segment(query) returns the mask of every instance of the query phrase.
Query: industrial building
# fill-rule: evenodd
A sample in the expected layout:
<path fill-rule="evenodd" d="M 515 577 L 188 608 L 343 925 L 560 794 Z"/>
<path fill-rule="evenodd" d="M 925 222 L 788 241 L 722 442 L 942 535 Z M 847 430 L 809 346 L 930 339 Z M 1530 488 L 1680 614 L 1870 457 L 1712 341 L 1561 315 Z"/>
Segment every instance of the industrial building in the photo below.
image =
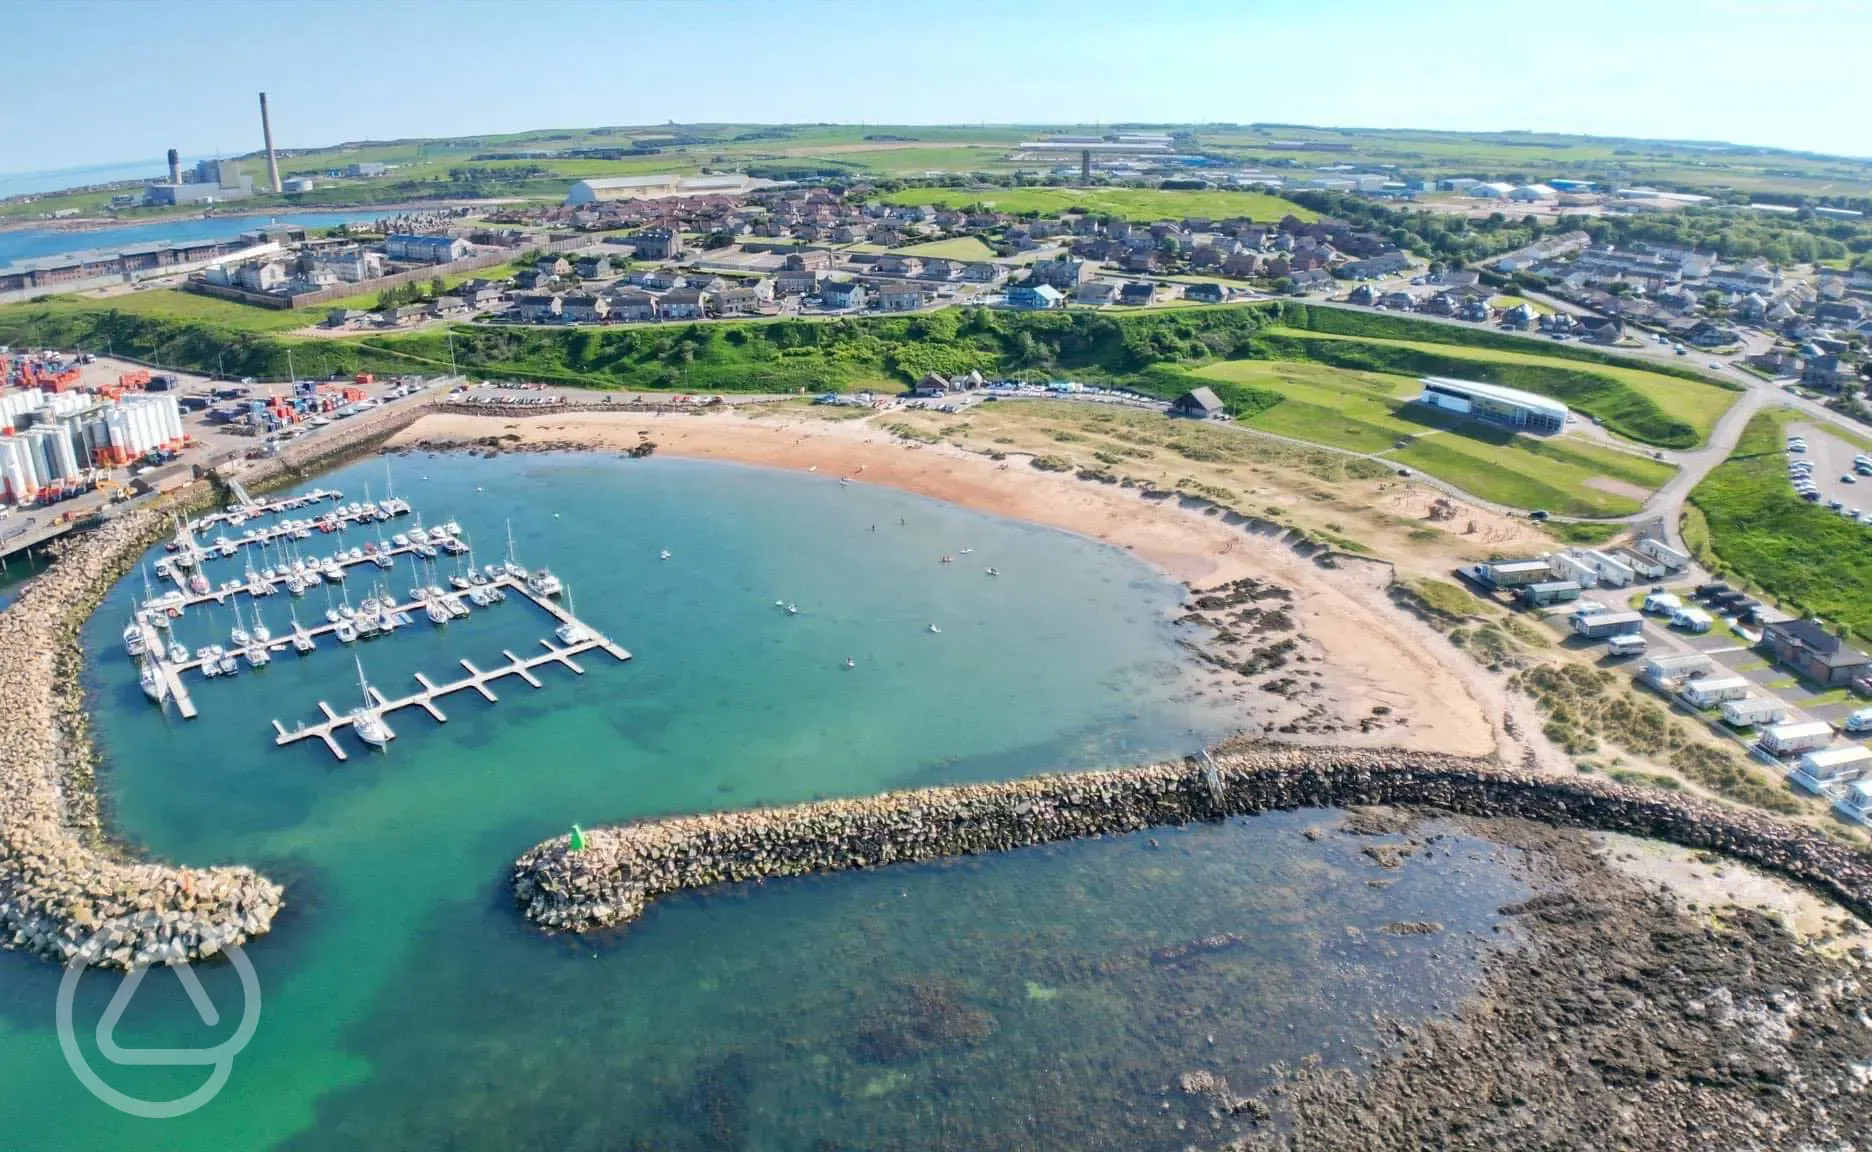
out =
<path fill-rule="evenodd" d="M 48 394 L 30 390 L 5 397 L 0 432 L 0 475 L 8 499 L 17 502 L 34 500 L 45 489 L 78 480 L 91 468 L 124 465 L 151 454 L 179 448 L 184 438 L 178 403 L 171 394 L 130 395 L 101 404 L 93 394 L 81 392 Z"/>
<path fill-rule="evenodd" d="M 577 181 L 572 185 L 566 200 L 568 206 L 679 195 L 733 195 L 748 190 L 754 184 L 746 175 L 731 173 L 684 178 L 672 173 L 593 178 Z"/>
<path fill-rule="evenodd" d="M 253 196 L 253 182 L 251 177 L 243 173 L 235 162 L 223 160 L 206 160 L 198 163 L 189 178 L 182 181 L 151 184 L 145 188 L 145 202 L 152 205 L 178 205 L 225 202 Z"/>
<path fill-rule="evenodd" d="M 1568 413 L 1566 406 L 1550 399 L 1530 393 L 1498 386 L 1439 377 L 1423 377 L 1420 381 L 1424 389 L 1417 402 L 1436 408 L 1533 435 L 1556 435 L 1564 430 Z"/>

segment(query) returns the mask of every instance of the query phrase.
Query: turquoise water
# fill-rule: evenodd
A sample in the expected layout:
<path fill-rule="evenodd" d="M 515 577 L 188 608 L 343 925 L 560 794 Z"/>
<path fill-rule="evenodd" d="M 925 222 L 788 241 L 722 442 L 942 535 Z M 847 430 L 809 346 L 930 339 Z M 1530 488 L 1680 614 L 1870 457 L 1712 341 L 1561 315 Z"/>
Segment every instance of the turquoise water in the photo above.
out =
<path fill-rule="evenodd" d="M 449 697 L 446 725 L 401 712 L 390 751 L 337 763 L 317 744 L 274 750 L 268 721 L 312 718 L 319 698 L 344 708 L 357 693 L 352 663 L 336 646 L 195 688 L 200 720 L 167 719 L 142 700 L 116 639 L 139 579 L 115 590 L 88 630 L 113 826 L 158 855 L 191 863 L 251 861 L 288 885 L 288 912 L 251 952 L 265 996 L 262 1022 L 224 1092 L 200 1112 L 166 1123 L 125 1118 L 91 1099 L 67 1070 L 50 1026 L 57 975 L 35 960 L 0 955 L 0 1070 L 9 1148 L 68 1149 L 1077 1147 L 1182 1148 L 1207 1106 L 1160 1107 L 1162 1086 L 1192 1066 L 1223 1072 L 1243 1092 L 1271 1058 L 1348 1057 L 1374 1010 L 1420 1011 L 1453 995 L 1499 904 L 1523 889 L 1489 845 L 1456 836 L 1384 873 L 1347 836 L 1301 837 L 1332 814 L 1296 814 L 916 868 L 768 885 L 668 902 L 618 938 L 585 945 L 536 935 L 513 913 L 504 875 L 518 851 L 570 825 L 1178 754 L 1230 726 L 1183 670 L 1168 621 L 1180 592 L 1129 556 L 1094 542 L 876 488 L 722 465 L 547 456 L 395 459 L 395 488 L 429 517 L 461 520 L 486 560 L 498 558 L 510 518 L 519 558 L 567 578 L 579 614 L 634 652 L 629 665 L 592 653 L 583 676 L 546 668 L 539 691 L 504 680 L 499 704 Z M 358 645 L 370 680 L 394 696 L 418 669 L 440 680 L 462 656 L 483 664 L 537 647 L 550 621 L 513 597 L 470 620 Z M 205 1028 L 169 975 L 151 975 L 116 1031 L 124 1047 L 213 1044 L 239 1017 L 234 974 L 216 966 L 200 972 L 224 1019 Z M 111 1067 L 92 1057 L 115 1087 L 155 1100 L 180 1096 L 202 1081 L 202 1070 Z M 117 980 L 94 973 L 79 986 L 83 1048 Z M 1229 931 L 1241 942 L 1176 964 L 1154 961 L 1153 951 Z M 320 482 L 383 494 L 385 464 L 373 460 Z M 193 612 L 180 632 L 190 647 L 221 638 L 233 618 Z M 1383 923 L 1424 918 L 1449 926 L 1435 937 L 1383 936 Z M 263 605 L 274 630 L 285 627 L 285 597 Z"/>

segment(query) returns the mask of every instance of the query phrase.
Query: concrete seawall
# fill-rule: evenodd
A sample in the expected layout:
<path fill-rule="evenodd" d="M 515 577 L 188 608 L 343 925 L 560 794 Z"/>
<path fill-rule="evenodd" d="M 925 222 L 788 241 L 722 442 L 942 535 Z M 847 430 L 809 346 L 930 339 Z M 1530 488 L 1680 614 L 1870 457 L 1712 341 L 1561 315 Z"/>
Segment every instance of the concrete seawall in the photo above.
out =
<path fill-rule="evenodd" d="M 680 817 L 588 831 L 584 849 L 571 851 L 567 836 L 543 842 L 517 860 L 512 878 L 515 897 L 526 916 L 543 929 L 586 933 L 634 921 L 659 896 L 717 885 L 995 851 L 1050 842 L 1273 810 L 1372 804 L 1423 805 L 1466 815 L 1524 817 L 1555 824 L 1631 833 L 1721 853 L 1797 880 L 1872 921 L 1872 858 L 1806 829 L 1748 811 L 1587 777 L 1559 777 L 1505 770 L 1489 761 L 1402 752 L 1262 747 L 1217 755 L 1213 776 L 1191 762 L 1037 777 L 1003 783 L 946 787 L 759 810 Z"/>
<path fill-rule="evenodd" d="M 97 812 L 93 752 L 81 684 L 80 629 L 106 593 L 170 527 L 172 512 L 187 516 L 212 504 L 213 490 L 204 482 L 187 491 L 182 504 L 130 512 L 54 546 L 52 568 L 30 584 L 0 616 L 0 946 L 25 950 L 62 963 L 81 954 L 97 966 L 118 968 L 207 957 L 267 932 L 284 899 L 281 887 L 247 867 L 183 868 L 126 859 L 109 844 Z M 281 485 L 371 450 L 427 410 L 413 405 L 378 413 L 329 437 L 318 437 L 245 471 L 243 478 L 253 491 Z"/>

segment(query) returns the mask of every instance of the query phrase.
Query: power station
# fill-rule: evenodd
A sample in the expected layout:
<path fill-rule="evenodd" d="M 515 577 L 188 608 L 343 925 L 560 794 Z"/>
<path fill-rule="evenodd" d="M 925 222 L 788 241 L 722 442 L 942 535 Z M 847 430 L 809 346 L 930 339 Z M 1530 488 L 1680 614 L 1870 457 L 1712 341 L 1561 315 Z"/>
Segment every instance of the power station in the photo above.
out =
<path fill-rule="evenodd" d="M 267 163 L 269 183 L 272 191 L 277 194 L 283 192 L 270 121 L 267 95 L 262 91 L 259 95 L 259 101 Z"/>

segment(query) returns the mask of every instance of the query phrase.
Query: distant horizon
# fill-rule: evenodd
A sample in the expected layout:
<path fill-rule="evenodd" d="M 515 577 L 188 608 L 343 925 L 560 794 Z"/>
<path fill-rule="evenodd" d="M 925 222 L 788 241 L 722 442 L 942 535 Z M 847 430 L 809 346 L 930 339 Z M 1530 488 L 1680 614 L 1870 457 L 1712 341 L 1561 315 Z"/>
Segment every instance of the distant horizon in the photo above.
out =
<path fill-rule="evenodd" d="M 910 122 L 806 120 L 796 121 L 725 120 L 660 122 L 639 124 L 550 125 L 439 136 L 354 137 L 323 144 L 276 145 L 282 156 L 330 151 L 334 149 L 556 132 L 583 133 L 601 129 L 640 129 L 729 126 L 767 128 L 879 128 L 938 129 L 974 127 L 984 129 L 1032 128 L 1049 132 L 1083 127 L 1112 131 L 1133 128 L 1176 128 L 1231 127 L 1269 130 L 1283 128 L 1313 132 L 1418 133 L 1479 137 L 1523 135 L 1599 141 L 1658 144 L 1684 147 L 1776 152 L 1811 158 L 1872 163 L 1872 156 L 1728 140 L 1679 137 L 1648 137 L 1614 133 L 1505 128 L 1376 127 L 1367 125 L 1308 123 L 1285 121 L 1175 121 L 1132 118 L 1101 121 L 992 121 Z M 87 184 L 142 179 L 132 175 L 31 189 L 9 190 L 9 185 L 35 177 L 123 171 L 149 164 L 149 176 L 162 175 L 168 161 L 165 154 L 149 159 L 105 160 L 52 168 L 0 169 L 0 197 L 28 194 L 46 194 Z M 264 146 L 255 149 L 183 155 L 180 160 L 185 167 L 206 159 L 250 159 L 264 157 Z"/>
<path fill-rule="evenodd" d="M 10 81 L 15 91 L 74 92 L 77 98 L 0 105 L 0 133 L 21 171 L 58 171 L 176 148 L 195 155 L 261 148 L 256 92 L 269 91 L 276 141 L 299 151 L 349 140 L 441 139 L 522 131 L 526 125 L 598 122 L 969 124 L 1229 123 L 1364 124 L 1382 130 L 1476 131 L 1442 126 L 1494 116 L 1519 121 L 1515 131 L 1654 141 L 1722 142 L 1844 158 L 1872 157 L 1872 122 L 1864 119 L 1862 83 L 1848 67 L 1803 69 L 1798 106 L 1762 97 L 1756 85 L 1723 81 L 1746 61 L 1770 69 L 1810 57 L 1814 45 L 1863 43 L 1872 37 L 1872 8 L 1859 0 L 1785 0 L 1771 7 L 1747 0 L 1575 0 L 1566 18 L 1528 35 L 1496 34 L 1496 17 L 1459 0 L 1425 0 L 1408 8 L 1381 0 L 1175 0 L 1144 7 L 1119 0 L 1036 0 L 1016 7 L 989 0 L 953 0 L 938 13 L 905 8 L 879 20 L 867 6 L 835 0 L 643 0 L 604 9 L 566 0 L 456 5 L 442 21 L 429 6 L 295 0 L 243 6 L 65 0 L 10 12 Z M 236 87 L 212 68 L 173 69 L 152 99 L 145 70 L 101 69 L 72 90 L 72 47 L 96 59 L 134 60 L 186 51 L 193 59 L 239 59 L 261 44 L 290 44 L 299 58 L 343 60 L 359 51 L 358 28 L 374 43 L 423 43 L 367 84 L 332 83 L 324 71 L 258 66 Z M 515 57 L 515 27 L 559 32 L 578 46 L 561 83 L 537 83 L 539 62 Z M 640 66 L 650 60 L 709 70 L 708 86 L 657 82 Z M 620 61 L 571 80 L 578 60 Z M 753 46 L 718 68 L 726 46 Z M 1000 54 L 1010 66 L 969 69 Z M 814 82 L 792 83 L 805 63 Z"/>

